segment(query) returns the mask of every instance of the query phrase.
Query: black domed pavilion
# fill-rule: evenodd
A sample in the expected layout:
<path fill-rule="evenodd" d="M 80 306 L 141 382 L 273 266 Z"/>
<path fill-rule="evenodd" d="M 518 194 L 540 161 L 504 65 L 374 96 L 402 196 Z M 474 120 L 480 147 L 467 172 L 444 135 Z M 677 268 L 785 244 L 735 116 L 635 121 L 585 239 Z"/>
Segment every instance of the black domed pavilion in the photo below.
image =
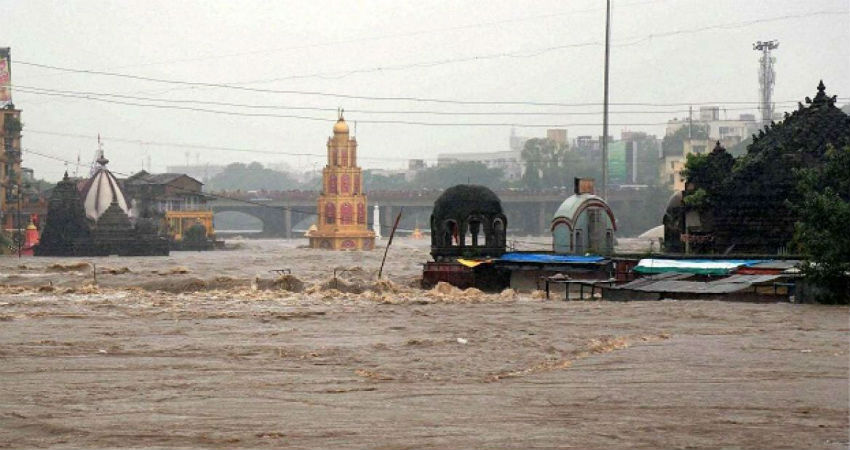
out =
<path fill-rule="evenodd" d="M 431 220 L 431 254 L 437 262 L 460 257 L 498 257 L 505 253 L 507 221 L 498 196 L 488 188 L 480 185 L 457 185 L 446 190 L 435 202 Z"/>

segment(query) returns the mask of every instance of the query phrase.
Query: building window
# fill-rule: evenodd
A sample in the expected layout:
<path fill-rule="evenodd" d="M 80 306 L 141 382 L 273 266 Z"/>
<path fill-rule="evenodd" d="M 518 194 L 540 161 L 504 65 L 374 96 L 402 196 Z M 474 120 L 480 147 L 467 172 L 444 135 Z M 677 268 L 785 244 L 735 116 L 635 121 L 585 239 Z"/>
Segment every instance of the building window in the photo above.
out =
<path fill-rule="evenodd" d="M 342 194 L 348 194 L 350 191 L 351 186 L 350 185 L 350 175 L 346 174 L 342 174 L 344 175 L 341 175 L 341 190 Z"/>

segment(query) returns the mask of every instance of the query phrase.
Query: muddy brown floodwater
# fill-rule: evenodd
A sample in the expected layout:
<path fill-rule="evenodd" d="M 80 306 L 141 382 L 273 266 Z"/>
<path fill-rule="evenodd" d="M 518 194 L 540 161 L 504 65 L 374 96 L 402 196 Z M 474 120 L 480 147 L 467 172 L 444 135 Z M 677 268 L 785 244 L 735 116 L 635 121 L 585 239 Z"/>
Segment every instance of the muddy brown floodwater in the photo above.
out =
<path fill-rule="evenodd" d="M 384 282 L 373 279 L 383 252 L 335 253 L 296 248 L 302 241 L 235 241 L 236 250 L 203 253 L 181 252 L 158 258 L 2 258 L 0 266 L 0 447 L 108 448 L 411 448 L 848 448 L 849 308 L 781 303 L 754 304 L 713 301 L 606 302 L 602 301 L 546 301 L 537 295 L 508 292 L 489 295 L 442 286 L 427 292 L 414 287 L 428 253 L 425 241 L 400 240 L 391 248 Z M 291 275 L 280 279 L 270 270 L 291 269 Z M 91 284 L 96 267 L 97 287 Z"/>

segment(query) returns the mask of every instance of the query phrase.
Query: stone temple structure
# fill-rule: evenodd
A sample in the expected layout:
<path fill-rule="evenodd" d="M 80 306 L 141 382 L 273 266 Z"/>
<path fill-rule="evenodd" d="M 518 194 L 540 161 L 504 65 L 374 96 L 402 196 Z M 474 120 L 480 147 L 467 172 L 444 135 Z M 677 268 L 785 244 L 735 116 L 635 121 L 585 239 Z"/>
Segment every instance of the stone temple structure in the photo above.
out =
<path fill-rule="evenodd" d="M 598 255 L 608 255 L 613 253 L 614 245 L 614 234 L 616 230 L 616 220 L 610 207 L 601 197 L 594 195 L 592 180 L 588 179 L 577 179 L 576 184 L 575 194 L 567 198 L 559 207 L 555 213 L 551 222 L 551 228 L 553 235 L 553 249 L 555 253 L 579 254 L 590 253 Z"/>
<path fill-rule="evenodd" d="M 105 256 L 109 255 L 138 256 L 169 255 L 167 238 L 159 236 L 156 224 L 149 219 L 131 220 L 127 203 L 119 182 L 106 167 L 108 161 L 101 150 L 93 176 L 83 186 L 81 192 L 67 174 L 57 185 L 50 198 L 45 226 L 39 245 L 34 248 L 35 256 Z"/>
<path fill-rule="evenodd" d="M 66 172 L 63 178 L 53 190 L 48 203 L 48 213 L 39 244 L 34 249 L 34 256 L 78 256 L 95 254 L 94 249 L 90 221 L 86 218 L 84 208 L 75 182 L 71 180 Z"/>
<path fill-rule="evenodd" d="M 673 253 L 741 254 L 771 255 L 793 253 L 792 241 L 797 214 L 791 206 L 797 195 L 797 170 L 821 167 L 828 146 L 842 147 L 850 144 L 850 117 L 835 106 L 836 96 L 827 96 L 825 87 L 821 81 L 814 98 L 806 98 L 806 104 L 799 103 L 797 110 L 785 114 L 784 120 L 770 125 L 753 137 L 745 155 L 735 159 L 718 143 L 712 152 L 691 162 L 684 190 L 676 193 L 671 199 L 664 217 L 665 233 L 665 250 Z"/>
<path fill-rule="evenodd" d="M 500 200 L 496 194 L 486 187 L 475 185 L 457 185 L 448 189 L 435 201 L 431 221 L 431 254 L 436 261 L 444 261 L 460 257 L 498 257 L 505 253 L 506 242 L 507 218 L 503 212 Z"/>
<path fill-rule="evenodd" d="M 327 145 L 328 161 L 323 170 L 323 187 L 317 203 L 318 219 L 316 230 L 312 230 L 307 234 L 311 248 L 317 248 L 339 250 L 370 250 L 374 249 L 375 233 L 367 226 L 367 196 L 363 191 L 361 169 L 357 164 L 357 143 L 355 138 L 349 136 L 349 129 L 341 110 L 338 119 L 333 128 L 333 136 L 328 139 Z"/>
<path fill-rule="evenodd" d="M 434 260 L 426 263 L 423 272 L 422 287 L 429 288 L 440 282 L 446 282 L 461 288 L 475 287 L 487 291 L 500 291 L 508 286 L 511 277 L 509 272 L 501 269 L 490 262 L 506 253 L 506 240 L 507 220 L 497 195 L 486 187 L 475 185 L 457 185 L 448 189 L 435 201 L 431 221 L 431 254 Z"/>

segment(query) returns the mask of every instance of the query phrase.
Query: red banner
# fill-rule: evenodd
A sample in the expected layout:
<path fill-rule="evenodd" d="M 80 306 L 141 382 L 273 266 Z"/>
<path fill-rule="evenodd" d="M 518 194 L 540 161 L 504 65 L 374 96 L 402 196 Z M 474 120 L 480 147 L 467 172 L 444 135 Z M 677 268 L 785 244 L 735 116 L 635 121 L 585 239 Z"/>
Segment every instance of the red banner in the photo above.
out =
<path fill-rule="evenodd" d="M 10 53 L 8 48 L 0 48 L 0 108 L 4 107 L 11 103 L 11 71 L 10 67 L 11 63 L 10 58 Z"/>

